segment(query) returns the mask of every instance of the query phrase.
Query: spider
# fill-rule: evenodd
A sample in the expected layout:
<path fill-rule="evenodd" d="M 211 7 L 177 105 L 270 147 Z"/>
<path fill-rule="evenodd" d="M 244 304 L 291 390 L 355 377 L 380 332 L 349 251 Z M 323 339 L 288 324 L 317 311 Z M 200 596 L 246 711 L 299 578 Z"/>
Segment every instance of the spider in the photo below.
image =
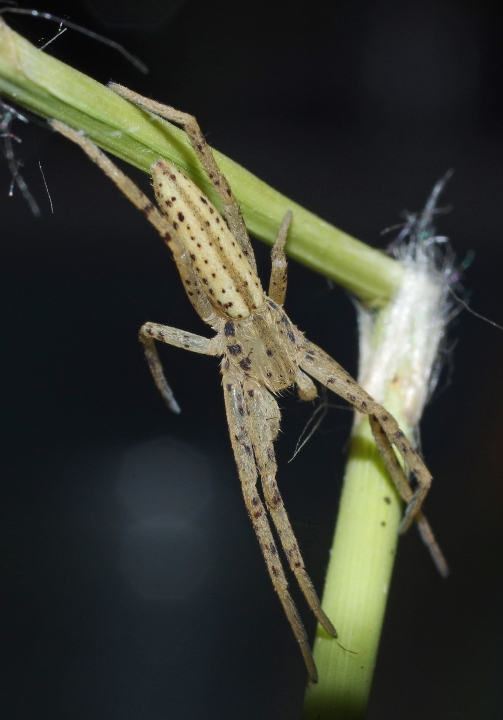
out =
<path fill-rule="evenodd" d="M 81 146 L 153 225 L 171 250 L 188 297 L 197 313 L 217 334 L 210 339 L 151 321 L 143 325 L 139 334 L 154 381 L 170 410 L 181 412 L 163 372 L 155 345 L 159 341 L 201 354 L 222 356 L 221 368 L 225 405 L 230 436 L 246 506 L 259 542 L 271 579 L 299 645 L 311 680 L 316 682 L 318 675 L 304 627 L 290 593 L 268 516 L 272 521 L 289 564 L 310 607 L 320 624 L 331 637 L 338 637 L 335 628 L 323 610 L 307 572 L 276 482 L 276 462 L 273 444 L 279 432 L 280 412 L 275 396 L 295 384 L 301 400 L 313 400 L 318 393 L 313 378 L 352 404 L 357 411 L 368 416 L 380 451 L 396 487 L 407 505 L 400 529 L 404 533 L 414 519 L 438 566 L 443 559 L 420 507 L 431 484 L 431 474 L 390 413 L 380 405 L 333 359 L 304 336 L 292 323 L 283 310 L 287 284 L 287 266 L 284 248 L 292 213 L 287 211 L 272 251 L 272 267 L 268 295 L 264 291 L 258 278 L 255 258 L 239 206 L 227 181 L 219 169 L 194 117 L 141 96 L 113 82 L 110 89 L 150 112 L 184 127 L 201 164 L 222 201 L 223 217 L 193 182 L 171 163 L 160 159 L 151 167 L 153 187 L 160 210 L 88 139 L 56 120 L 50 121 L 53 128 Z M 392 447 L 396 449 L 416 479 L 416 487 L 413 491 Z M 256 488 L 260 476 L 263 500 Z"/>

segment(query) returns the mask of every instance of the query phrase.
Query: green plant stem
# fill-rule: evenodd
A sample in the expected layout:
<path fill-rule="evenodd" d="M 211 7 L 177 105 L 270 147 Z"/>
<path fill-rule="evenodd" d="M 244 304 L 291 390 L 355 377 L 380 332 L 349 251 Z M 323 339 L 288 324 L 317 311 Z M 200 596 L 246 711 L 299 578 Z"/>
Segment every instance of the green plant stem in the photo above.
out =
<path fill-rule="evenodd" d="M 403 506 L 386 471 L 381 457 L 375 445 L 368 420 L 364 418 L 359 423 L 352 437 L 332 550 L 323 596 L 322 604 L 327 615 L 335 621 L 339 636 L 335 641 L 318 626 L 313 655 L 320 675 L 318 684 L 309 686 L 305 700 L 303 720 L 361 720 L 365 717 L 385 611 L 398 538 L 398 530 Z M 384 405 L 397 417 L 403 429 L 407 432 L 400 416 L 397 398 L 390 392 Z"/>
<path fill-rule="evenodd" d="M 148 173 L 153 162 L 161 156 L 176 163 L 218 204 L 216 197 L 183 132 L 166 121 L 156 119 L 90 78 L 39 50 L 8 27 L 0 16 L 0 95 L 46 118 L 55 118 L 84 133 L 102 148 Z M 287 198 L 220 153 L 214 151 L 216 159 L 231 185 L 241 206 L 248 229 L 256 237 L 271 245 L 286 211 L 291 208 L 294 218 L 287 245 L 287 251 L 290 256 L 314 270 L 332 279 L 370 304 L 376 306 L 384 305 L 400 286 L 403 271 L 398 263 L 334 227 Z"/>

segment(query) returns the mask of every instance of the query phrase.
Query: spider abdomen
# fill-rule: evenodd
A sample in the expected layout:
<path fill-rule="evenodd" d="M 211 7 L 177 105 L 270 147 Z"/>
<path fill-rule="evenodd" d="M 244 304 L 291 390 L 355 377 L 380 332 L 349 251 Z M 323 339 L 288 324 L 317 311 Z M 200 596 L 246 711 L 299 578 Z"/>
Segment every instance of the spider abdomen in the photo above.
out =
<path fill-rule="evenodd" d="M 191 260 L 202 290 L 206 295 L 213 306 L 225 316 L 238 319 L 249 318 L 250 312 L 260 307 L 264 301 L 264 294 L 257 276 L 235 237 L 231 233 L 225 221 L 212 203 L 188 177 L 172 164 L 160 159 L 152 167 L 153 184 L 158 204 L 169 221 L 176 235 L 190 254 Z"/>

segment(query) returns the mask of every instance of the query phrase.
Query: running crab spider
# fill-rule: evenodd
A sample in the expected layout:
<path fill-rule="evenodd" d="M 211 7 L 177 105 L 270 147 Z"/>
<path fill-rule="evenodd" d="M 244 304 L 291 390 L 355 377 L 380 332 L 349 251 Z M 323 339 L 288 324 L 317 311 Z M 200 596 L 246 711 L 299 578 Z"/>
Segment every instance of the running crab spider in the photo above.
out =
<path fill-rule="evenodd" d="M 337 637 L 336 629 L 324 612 L 306 570 L 276 482 L 276 464 L 273 444 L 279 431 L 280 411 L 274 396 L 295 384 L 301 399 L 312 400 L 317 393 L 313 378 L 352 404 L 356 410 L 369 416 L 377 444 L 396 487 L 407 505 L 401 527 L 403 533 L 414 519 L 437 564 L 442 565 L 442 557 L 420 507 L 432 482 L 430 473 L 390 413 L 372 399 L 339 364 L 306 338 L 291 322 L 283 310 L 287 281 L 285 242 L 292 215 L 288 211 L 280 228 L 272 253 L 272 267 L 268 295 L 264 292 L 258 278 L 254 255 L 238 204 L 227 181 L 219 169 L 195 119 L 189 115 L 140 96 L 119 85 L 111 84 L 113 90 L 146 110 L 183 126 L 201 164 L 222 201 L 223 217 L 193 182 L 172 164 L 160 159 L 152 167 L 153 186 L 160 210 L 90 141 L 58 121 L 51 121 L 52 127 L 82 147 L 154 226 L 171 250 L 189 299 L 197 313 L 217 334 L 211 339 L 148 321 L 140 330 L 140 338 L 154 380 L 168 406 L 175 412 L 180 411 L 167 382 L 155 347 L 155 340 L 202 354 L 221 356 L 225 405 L 231 440 L 247 510 L 253 524 L 272 581 L 300 647 L 310 678 L 317 681 L 317 671 L 302 622 L 289 592 L 286 578 L 268 518 L 272 520 L 288 562 L 313 613 L 329 635 Z M 416 479 L 416 489 L 412 490 L 392 446 L 396 449 Z M 261 482 L 263 501 L 257 490 L 258 476 Z"/>

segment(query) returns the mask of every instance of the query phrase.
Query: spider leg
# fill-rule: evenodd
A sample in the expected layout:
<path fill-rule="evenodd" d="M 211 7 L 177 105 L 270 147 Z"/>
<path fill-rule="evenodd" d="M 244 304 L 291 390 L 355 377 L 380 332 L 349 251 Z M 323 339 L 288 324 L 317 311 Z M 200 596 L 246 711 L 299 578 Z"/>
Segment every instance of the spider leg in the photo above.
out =
<path fill-rule="evenodd" d="M 117 83 L 109 82 L 108 87 L 121 96 L 148 111 L 183 127 L 200 162 L 223 203 L 223 212 L 232 233 L 238 241 L 253 270 L 257 272 L 254 254 L 242 216 L 240 208 L 227 180 L 219 168 L 195 118 L 189 114 L 142 96 Z"/>
<path fill-rule="evenodd" d="M 262 395 L 264 406 L 263 411 L 269 427 L 272 443 L 276 440 L 279 433 L 281 418 L 280 410 L 278 404 L 271 393 L 265 391 Z"/>
<path fill-rule="evenodd" d="M 431 475 L 420 457 L 401 429 L 393 416 L 373 399 L 335 360 L 314 344 L 306 340 L 302 349 L 299 359 L 299 364 L 303 370 L 334 392 L 348 401 L 362 414 L 372 415 L 383 430 L 391 445 L 394 445 L 406 464 L 415 476 L 418 484 L 408 502 L 400 527 L 401 534 L 407 530 L 419 511 L 431 484 Z M 403 481 L 397 487 L 399 493 L 407 481 L 404 475 Z"/>
<path fill-rule="evenodd" d="M 288 590 L 288 585 L 269 524 L 264 506 L 257 492 L 257 469 L 247 413 L 247 408 L 240 377 L 238 373 L 223 370 L 224 397 L 231 441 L 239 475 L 246 507 L 263 553 L 269 574 L 301 650 L 311 680 L 317 681 L 318 675 L 306 633 L 297 610 Z"/>
<path fill-rule="evenodd" d="M 60 133 L 80 146 L 92 161 L 96 163 L 134 205 L 145 214 L 146 218 L 155 228 L 171 250 L 184 286 L 190 301 L 197 312 L 204 321 L 210 323 L 215 317 L 213 309 L 205 294 L 201 290 L 199 281 L 193 268 L 189 254 L 181 241 L 177 238 L 175 229 L 166 216 L 160 212 L 130 178 L 121 171 L 96 145 L 84 136 L 57 120 L 49 120 L 50 125 Z"/>
<path fill-rule="evenodd" d="M 280 227 L 271 253 L 272 267 L 268 294 L 271 299 L 279 305 L 284 305 L 287 286 L 287 260 L 284 248 L 289 227 L 292 220 L 292 212 L 288 210 Z"/>
<path fill-rule="evenodd" d="M 411 501 L 413 492 L 409 484 L 406 479 L 401 466 L 388 438 L 379 423 L 373 415 L 369 415 L 369 419 L 371 427 L 377 446 L 389 473 L 403 500 L 407 503 Z M 434 563 L 442 577 L 447 577 L 449 573 L 449 569 L 444 556 L 435 538 L 434 534 L 428 521 L 421 510 L 414 516 L 421 536 L 429 551 Z"/>
<path fill-rule="evenodd" d="M 165 377 L 161 362 L 156 349 L 154 339 L 159 341 L 194 352 L 210 355 L 220 355 L 221 351 L 218 346 L 218 335 L 213 340 L 171 327 L 149 322 L 142 326 L 139 333 L 139 339 L 143 346 L 148 364 L 156 385 L 169 408 L 176 413 L 180 413 L 180 408 L 174 397 L 172 390 Z"/>
<path fill-rule="evenodd" d="M 276 480 L 277 468 L 268 414 L 269 401 L 274 399 L 265 388 L 251 378 L 247 378 L 243 383 L 244 396 L 249 417 L 254 419 L 249 425 L 249 430 L 253 445 L 257 466 L 260 473 L 265 500 L 290 566 L 311 609 L 320 623 L 329 635 L 337 637 L 335 628 L 322 609 L 317 595 L 311 580 L 306 572 L 300 550 L 285 509 Z M 264 400 L 268 395 L 270 400 Z"/>

